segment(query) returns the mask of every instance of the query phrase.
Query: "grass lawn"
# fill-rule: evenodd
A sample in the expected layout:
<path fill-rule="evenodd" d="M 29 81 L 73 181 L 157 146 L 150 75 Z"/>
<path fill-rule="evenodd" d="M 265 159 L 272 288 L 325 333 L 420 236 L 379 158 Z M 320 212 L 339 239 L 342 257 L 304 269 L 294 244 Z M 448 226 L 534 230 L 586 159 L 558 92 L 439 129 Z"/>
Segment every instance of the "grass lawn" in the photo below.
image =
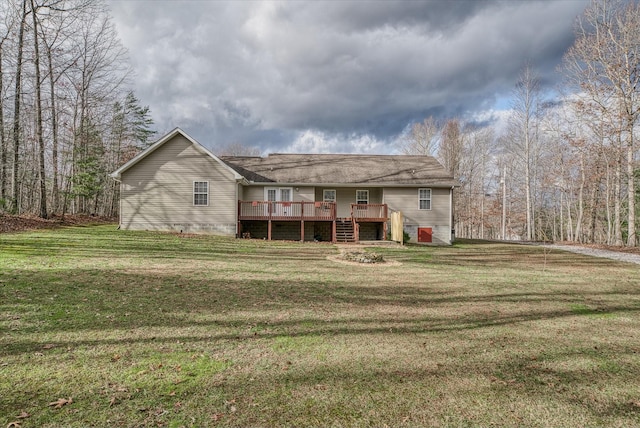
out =
<path fill-rule="evenodd" d="M 379 249 L 388 260 L 400 262 L 391 266 L 349 265 L 326 259 L 337 252 L 336 246 L 119 231 L 105 225 L 0 235 L 0 426 L 40 427 L 323 426 L 640 426 L 640 270 L 639 266 L 530 246 L 469 242 L 445 248 L 417 247 Z"/>

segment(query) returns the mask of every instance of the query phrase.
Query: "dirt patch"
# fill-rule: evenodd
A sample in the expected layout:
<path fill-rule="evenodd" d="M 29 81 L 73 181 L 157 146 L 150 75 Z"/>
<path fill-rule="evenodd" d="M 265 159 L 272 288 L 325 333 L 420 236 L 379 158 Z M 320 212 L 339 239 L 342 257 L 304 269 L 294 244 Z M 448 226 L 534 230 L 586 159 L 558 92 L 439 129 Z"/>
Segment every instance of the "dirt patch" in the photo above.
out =
<path fill-rule="evenodd" d="M 50 229 L 68 226 L 78 226 L 94 224 L 107 224 L 117 222 L 117 219 L 95 216 L 81 215 L 52 216 L 48 219 L 43 219 L 37 216 L 25 215 L 12 215 L 0 214 L 0 233 L 7 233 L 41 229 Z"/>
<path fill-rule="evenodd" d="M 359 266 L 373 268 L 379 268 L 383 267 L 398 266 L 402 264 L 397 261 L 388 260 L 384 262 L 380 263 L 363 263 L 346 260 L 339 255 L 334 256 L 328 256 L 327 259 L 336 262 L 349 265 Z"/>

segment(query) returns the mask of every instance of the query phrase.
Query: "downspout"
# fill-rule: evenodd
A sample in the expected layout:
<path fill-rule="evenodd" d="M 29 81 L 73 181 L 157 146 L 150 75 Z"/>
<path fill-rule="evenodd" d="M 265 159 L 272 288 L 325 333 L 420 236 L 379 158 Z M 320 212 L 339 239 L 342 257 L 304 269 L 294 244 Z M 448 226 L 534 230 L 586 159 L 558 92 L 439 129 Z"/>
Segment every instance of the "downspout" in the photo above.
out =
<path fill-rule="evenodd" d="M 239 189 L 239 185 L 247 186 L 248 182 L 245 178 L 240 176 L 240 178 L 236 178 L 235 197 L 235 201 L 236 211 L 235 218 L 236 238 L 241 238 L 241 227 L 239 219 L 240 210 Z"/>
<path fill-rule="evenodd" d="M 119 219 L 118 224 L 119 224 L 118 229 L 122 229 L 122 199 L 123 189 L 123 185 L 122 181 L 119 181 L 119 201 L 119 211 L 118 215 Z"/>
<path fill-rule="evenodd" d="M 455 234 L 453 230 L 453 194 L 454 186 L 452 186 L 450 190 L 450 217 L 449 215 L 450 221 L 450 244 L 453 244 L 455 238 Z"/>
<path fill-rule="evenodd" d="M 239 187 L 241 184 L 240 180 L 236 180 L 235 193 L 235 201 L 234 205 L 236 209 L 235 219 L 234 220 L 236 231 L 236 238 L 241 238 L 240 234 L 239 215 L 240 206 L 239 199 Z"/>
<path fill-rule="evenodd" d="M 118 229 L 122 229 L 122 198 L 123 190 L 122 188 L 123 184 L 119 176 L 114 176 L 116 175 L 111 174 L 111 176 L 114 180 L 118 182 L 119 189 L 118 202 L 119 209 L 118 216 Z"/>

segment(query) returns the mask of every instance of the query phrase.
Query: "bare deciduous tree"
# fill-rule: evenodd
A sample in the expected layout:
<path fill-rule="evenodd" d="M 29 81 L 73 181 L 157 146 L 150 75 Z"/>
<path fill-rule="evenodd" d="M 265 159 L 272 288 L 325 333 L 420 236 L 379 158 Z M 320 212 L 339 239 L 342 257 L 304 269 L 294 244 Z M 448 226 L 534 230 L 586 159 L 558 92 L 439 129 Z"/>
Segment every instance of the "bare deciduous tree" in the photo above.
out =
<path fill-rule="evenodd" d="M 0 5 L 0 15 L 4 17 L 4 27 L 2 33 L 0 33 L 0 211 L 3 211 L 6 203 L 7 194 L 8 146 L 5 130 L 4 118 L 5 114 L 4 104 L 6 95 L 4 79 L 3 54 L 5 47 L 13 26 L 12 14 L 9 8 L 9 3 Z"/>
<path fill-rule="evenodd" d="M 535 173 L 534 168 L 536 161 L 538 138 L 539 119 L 540 115 L 539 109 L 541 100 L 540 96 L 539 79 L 528 63 L 522 70 L 513 93 L 512 112 L 510 119 L 510 133 L 509 150 L 518 158 L 523 168 L 524 176 L 524 185 L 526 228 L 526 238 L 531 241 L 534 236 L 534 211 L 532 193 L 533 177 Z"/>
<path fill-rule="evenodd" d="M 108 9 L 102 0 L 7 0 L 0 4 L 0 180 L 0 204 L 17 213 L 37 213 L 43 217 L 70 211 L 114 215 L 114 186 L 107 174 L 118 167 L 121 159 L 147 146 L 151 123 L 148 108 L 135 105 L 138 122 L 133 127 L 135 134 L 130 137 L 136 143 L 118 144 L 113 139 L 114 116 L 120 114 L 111 107 L 118 101 L 131 107 L 130 98 L 137 102 L 127 85 L 129 72 L 126 54 L 110 21 Z M 12 133 L 7 128 L 5 118 L 10 118 Z M 5 101 L 13 99 L 13 109 Z M 16 72 L 6 73 L 8 65 Z"/>
<path fill-rule="evenodd" d="M 27 0 L 23 0 L 21 7 L 22 11 L 20 17 L 20 21 L 18 33 L 18 42 L 15 79 L 14 102 L 13 135 L 13 157 L 12 180 L 12 196 L 10 206 L 11 213 L 19 213 L 19 193 L 18 181 L 19 153 L 21 137 L 20 126 L 20 122 L 21 118 L 20 114 L 22 86 L 22 72 L 24 44 L 24 37 L 27 15 L 27 9 L 26 4 Z"/>
<path fill-rule="evenodd" d="M 247 145 L 240 142 L 232 142 L 220 147 L 216 150 L 216 154 L 223 156 L 261 156 L 261 151 L 258 147 L 254 146 Z"/>
<path fill-rule="evenodd" d="M 432 117 L 428 117 L 422 122 L 413 124 L 410 133 L 406 136 L 400 149 L 401 153 L 409 155 L 435 155 L 437 148 L 438 140 L 441 130 L 440 124 Z"/>
<path fill-rule="evenodd" d="M 618 151 L 615 169 L 615 185 L 619 193 L 615 197 L 615 216 L 620 217 L 622 197 L 622 181 L 626 183 L 627 223 L 627 245 L 633 246 L 637 245 L 635 209 L 635 137 L 637 123 L 640 112 L 640 97 L 638 91 L 640 84 L 640 6 L 635 2 L 595 0 L 586 10 L 577 28 L 576 41 L 565 56 L 563 71 L 568 78 L 568 83 L 575 88 L 579 108 L 592 110 L 605 125 L 598 129 L 608 131 L 606 137 Z M 621 219 L 616 218 L 614 224 L 617 244 L 623 239 L 619 231 Z"/>

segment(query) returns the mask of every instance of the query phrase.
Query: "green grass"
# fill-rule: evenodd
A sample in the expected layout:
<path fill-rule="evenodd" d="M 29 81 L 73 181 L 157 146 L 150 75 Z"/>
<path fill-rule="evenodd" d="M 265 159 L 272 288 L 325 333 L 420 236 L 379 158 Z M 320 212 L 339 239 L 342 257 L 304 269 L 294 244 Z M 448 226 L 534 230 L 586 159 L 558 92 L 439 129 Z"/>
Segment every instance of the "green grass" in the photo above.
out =
<path fill-rule="evenodd" d="M 450 247 L 375 248 L 387 259 L 401 263 L 393 266 L 358 266 L 327 260 L 339 251 L 329 243 L 308 244 L 120 231 L 109 225 L 0 235 L 0 427 L 18 421 L 21 427 L 244 426 L 640 426 L 640 269 L 634 265 L 529 246 L 465 241 Z M 48 403 L 71 397 L 73 402 L 56 409 Z"/>

